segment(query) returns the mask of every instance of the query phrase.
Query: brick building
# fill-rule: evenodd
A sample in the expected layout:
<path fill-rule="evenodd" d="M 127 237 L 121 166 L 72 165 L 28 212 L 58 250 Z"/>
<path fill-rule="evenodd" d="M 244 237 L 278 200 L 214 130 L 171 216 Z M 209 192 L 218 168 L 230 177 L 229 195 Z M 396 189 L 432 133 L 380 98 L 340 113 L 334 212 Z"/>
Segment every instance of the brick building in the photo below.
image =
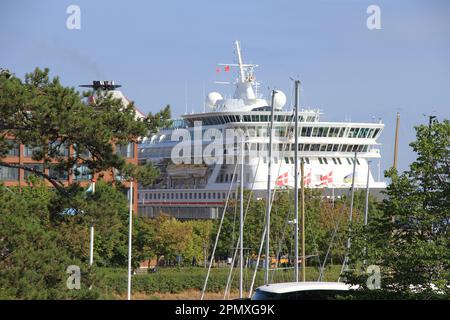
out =
<path fill-rule="evenodd" d="M 77 182 L 82 186 L 85 187 L 92 183 L 93 179 L 97 181 L 101 179 L 108 181 L 116 181 L 122 179 L 112 170 L 92 174 L 88 168 L 81 164 L 73 168 L 72 172 L 63 172 L 53 169 L 51 163 L 47 164 L 45 168 L 43 163 L 32 159 L 33 149 L 26 145 L 20 144 L 14 141 L 14 137 L 8 135 L 6 139 L 13 146 L 7 155 L 2 161 L 6 163 L 19 164 L 26 167 L 30 167 L 45 173 L 66 185 Z M 34 173 L 23 169 L 6 167 L 0 165 L 0 182 L 7 186 L 25 186 L 27 178 Z M 138 154 L 137 143 L 131 142 L 125 146 L 115 145 L 114 148 L 115 152 L 122 155 L 128 163 L 138 164 Z M 116 98 L 121 99 L 124 104 L 128 104 L 129 100 L 118 90 L 113 87 L 112 90 L 107 90 Z M 133 184 L 133 212 L 137 214 L 138 195 L 137 188 L 137 183 Z M 62 146 L 59 148 L 62 156 L 68 156 L 75 152 L 73 146 Z M 143 113 L 136 109 L 136 115 L 139 119 L 144 117 Z M 123 181 L 124 186 L 128 189 L 131 183 L 127 181 Z"/>

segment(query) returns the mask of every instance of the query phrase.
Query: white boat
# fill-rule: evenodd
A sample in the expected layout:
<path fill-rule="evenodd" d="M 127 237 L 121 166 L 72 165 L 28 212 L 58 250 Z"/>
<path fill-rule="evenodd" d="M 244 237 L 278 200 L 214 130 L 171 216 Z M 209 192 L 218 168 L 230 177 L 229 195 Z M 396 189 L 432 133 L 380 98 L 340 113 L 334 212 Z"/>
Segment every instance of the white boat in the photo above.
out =
<path fill-rule="evenodd" d="M 339 296 L 344 297 L 348 294 L 352 294 L 352 290 L 358 289 L 358 287 L 340 282 L 289 282 L 285 283 L 275 283 L 258 287 L 250 300 L 333 300 L 338 298 Z"/>
<path fill-rule="evenodd" d="M 139 163 L 152 163 L 160 168 L 161 176 L 152 186 L 139 189 L 138 198 L 139 215 L 153 217 L 162 212 L 172 215 L 180 219 L 218 218 L 227 197 L 230 184 L 238 184 L 239 170 L 235 170 L 236 162 L 229 161 L 237 158 L 236 148 L 238 144 L 233 140 L 213 141 L 210 131 L 219 132 L 225 137 L 229 130 L 241 130 L 245 133 L 246 145 L 244 188 L 253 190 L 255 197 L 264 197 L 267 189 L 268 163 L 267 151 L 269 139 L 268 132 L 272 101 L 265 100 L 259 91 L 254 72 L 257 65 L 243 63 L 240 45 L 236 40 L 237 64 L 220 64 L 226 70 L 236 67 L 238 76 L 235 82 L 235 92 L 232 98 L 225 98 L 218 92 L 210 92 L 206 98 L 207 111 L 182 115 L 180 119 L 175 120 L 172 127 L 162 129 L 155 135 L 143 138 L 139 146 Z M 365 188 L 368 161 L 381 158 L 378 139 L 385 125 L 381 121 L 362 123 L 321 121 L 322 113 L 317 109 L 303 107 L 299 112 L 299 123 L 298 154 L 305 162 L 305 187 L 322 189 L 325 197 L 335 198 L 347 192 L 352 183 L 354 154 L 358 153 L 355 177 L 355 188 Z M 273 153 L 271 171 L 271 188 L 294 188 L 294 113 L 292 107 L 285 107 L 286 96 L 279 90 L 274 99 L 274 120 Z M 213 143 L 220 143 L 224 153 L 219 154 L 220 161 L 213 163 L 205 163 L 204 154 Z M 369 178 L 369 187 L 373 194 L 386 187 L 385 182 L 375 180 L 371 172 Z M 184 145 L 193 151 L 188 156 L 174 151 Z M 179 142 L 179 137 L 186 131 L 192 140 Z M 233 188 L 232 197 L 236 198 L 237 189 Z M 183 159 L 181 164 L 173 163 Z M 200 146 L 197 151 L 193 145 Z"/>

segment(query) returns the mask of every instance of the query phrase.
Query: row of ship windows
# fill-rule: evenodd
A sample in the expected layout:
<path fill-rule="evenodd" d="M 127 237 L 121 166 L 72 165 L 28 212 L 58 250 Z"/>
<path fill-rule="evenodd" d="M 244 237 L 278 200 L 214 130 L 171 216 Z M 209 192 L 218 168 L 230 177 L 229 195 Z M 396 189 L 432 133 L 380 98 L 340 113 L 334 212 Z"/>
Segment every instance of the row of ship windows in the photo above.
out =
<path fill-rule="evenodd" d="M 299 128 L 299 137 L 317 137 L 340 138 L 344 137 L 349 138 L 359 138 L 363 139 L 368 138 L 376 138 L 380 130 L 379 128 L 343 127 L 316 127 L 308 126 Z M 247 137 L 268 137 L 268 127 L 245 127 L 245 133 Z M 294 127 L 278 126 L 274 126 L 274 137 L 289 137 L 294 135 Z M 151 139 L 154 143 L 157 139 L 159 142 L 170 141 L 171 137 L 168 133 L 167 135 L 155 136 Z M 205 132 L 209 129 L 202 129 L 202 136 L 206 137 Z M 194 132 L 190 130 L 191 139 L 194 139 Z M 218 130 L 222 131 L 219 127 Z"/>
<path fill-rule="evenodd" d="M 369 149 L 369 145 L 362 145 L 340 144 L 298 144 L 298 151 L 310 152 L 314 152 L 318 151 L 323 152 L 367 152 Z M 172 148 L 170 146 L 165 148 L 143 148 L 140 150 L 141 156 L 146 155 L 154 157 L 170 157 Z M 295 144 L 281 144 L 274 144 L 274 150 L 283 151 L 295 151 Z M 268 150 L 268 143 L 250 143 L 250 151 L 264 151 Z M 224 154 L 227 154 L 227 150 L 225 147 Z M 246 145 L 245 149 L 248 150 L 249 146 Z M 233 147 L 228 147 L 231 149 Z"/>
<path fill-rule="evenodd" d="M 195 121 L 199 121 L 206 125 L 215 125 L 235 122 L 270 122 L 271 118 L 270 114 L 256 114 L 252 115 L 221 115 L 215 116 L 201 117 L 194 119 L 186 119 L 188 126 L 193 126 Z M 274 115 L 274 122 L 294 122 L 293 115 Z M 301 115 L 299 118 L 299 122 L 313 122 L 316 120 L 316 116 L 305 116 Z"/>
<path fill-rule="evenodd" d="M 187 199 L 192 200 L 225 200 L 228 194 L 224 192 L 195 192 L 193 193 L 144 193 L 144 200 L 182 200 Z M 232 199 L 236 195 L 234 191 L 231 195 Z M 138 200 L 142 196 L 138 193 Z"/>

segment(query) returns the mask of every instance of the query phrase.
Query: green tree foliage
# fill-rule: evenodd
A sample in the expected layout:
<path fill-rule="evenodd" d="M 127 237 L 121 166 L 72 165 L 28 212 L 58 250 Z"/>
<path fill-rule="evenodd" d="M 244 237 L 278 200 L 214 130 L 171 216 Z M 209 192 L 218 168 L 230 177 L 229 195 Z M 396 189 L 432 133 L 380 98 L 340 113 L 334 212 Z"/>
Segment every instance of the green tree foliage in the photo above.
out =
<path fill-rule="evenodd" d="M 386 191 L 387 198 L 382 202 L 382 215 L 370 220 L 368 226 L 355 231 L 351 255 L 352 269 L 347 275 L 349 282 L 361 284 L 364 288 L 368 275 L 361 272 L 362 260 L 366 257 L 367 263 L 380 266 L 382 273 L 381 284 L 383 293 L 397 294 L 402 296 L 410 294 L 431 294 L 435 287 L 449 294 L 450 266 L 450 249 L 448 226 L 450 221 L 449 188 L 450 183 L 449 170 L 450 123 L 447 119 L 442 122 L 435 121 L 431 126 L 416 126 L 417 140 L 409 145 L 417 154 L 417 160 L 411 164 L 409 170 L 399 175 L 395 169 L 388 170 L 385 175 L 392 180 Z"/>
<path fill-rule="evenodd" d="M 80 259 L 79 253 L 72 247 L 66 247 L 68 239 L 73 236 L 62 232 L 64 228 L 60 229 L 66 217 L 55 214 L 52 207 L 53 202 L 57 201 L 58 195 L 39 181 L 30 188 L 23 188 L 20 193 L 18 188 L 7 188 L 0 184 L 0 298 L 7 299 L 67 299 L 94 298 L 98 296 L 98 291 L 88 289 L 95 279 L 93 270 L 88 268 L 85 259 Z M 77 265 L 82 269 L 81 290 L 68 290 L 66 283 L 68 276 L 65 269 L 71 265 Z"/>
<path fill-rule="evenodd" d="M 23 299 L 62 299 L 98 297 L 99 280 L 95 274 L 95 266 L 126 266 L 128 238 L 128 211 L 126 198 L 120 185 L 113 186 L 100 180 L 96 185 L 96 193 L 88 193 L 76 183 L 68 186 L 47 174 L 19 164 L 8 163 L 3 160 L 13 146 L 10 139 L 33 148 L 32 158 L 48 168 L 50 164 L 69 174 L 76 174 L 75 165 L 83 164 L 95 172 L 112 171 L 116 170 L 126 176 L 136 177 L 141 184 L 148 185 L 159 173 L 152 165 L 138 166 L 127 163 L 124 158 L 113 151 L 113 144 L 126 144 L 155 131 L 160 127 L 170 124 L 170 107 L 166 106 L 160 113 L 150 114 L 142 121 L 136 119 L 133 103 L 124 106 L 121 101 L 99 91 L 80 94 L 74 89 L 62 86 L 57 77 L 50 79 L 48 69 L 42 70 L 37 68 L 34 72 L 26 75 L 24 81 L 10 74 L 0 73 L 0 166 L 20 168 L 33 174 L 27 186 L 7 188 L 0 183 L 0 298 Z M 152 255 L 148 240 L 152 235 L 140 220 L 135 218 L 133 238 L 137 240 L 134 244 L 137 259 Z M 78 265 L 82 272 L 81 290 L 68 290 L 66 286 L 66 268 L 70 265 Z M 95 228 L 94 267 L 88 267 L 89 251 L 89 229 L 92 224 Z M 75 152 L 66 155 L 60 151 L 71 145 Z M 56 188 L 50 188 L 36 176 L 49 182 Z M 88 96 L 95 97 L 88 103 L 82 99 Z M 134 260 L 135 266 L 140 260 Z M 93 290 L 87 290 L 92 284 Z"/>
<path fill-rule="evenodd" d="M 37 161 L 42 161 L 47 168 L 50 163 L 56 162 L 56 169 L 72 174 L 77 172 L 74 165 L 82 163 L 95 173 L 114 169 L 138 179 L 144 184 L 149 184 L 156 175 L 156 170 L 149 165 L 139 168 L 125 162 L 124 158 L 113 151 L 113 143 L 124 145 L 158 129 L 170 123 L 170 107 L 166 106 L 163 110 L 154 115 L 150 113 L 143 121 L 136 119 L 135 108 L 132 102 L 127 105 L 100 90 L 79 94 L 75 89 L 62 86 L 58 77 L 50 79 L 48 69 L 42 70 L 37 68 L 34 72 L 26 75 L 24 82 L 15 76 L 8 77 L 1 73 L 0 78 L 0 165 L 24 169 L 45 178 L 60 190 L 64 192 L 63 183 L 45 173 L 37 171 L 20 164 L 13 164 L 2 161 L 12 144 L 7 141 L 7 137 L 13 137 L 17 142 L 33 148 L 32 158 Z M 69 146 L 73 146 L 74 152 L 68 155 L 60 152 Z M 89 95 L 95 97 L 88 104 L 82 100 Z"/>
<path fill-rule="evenodd" d="M 136 249 L 134 254 L 137 260 L 141 261 L 154 258 L 158 261 L 163 257 L 163 262 L 167 265 L 179 264 L 186 265 L 191 265 L 194 257 L 198 264 L 204 259 L 205 249 L 207 256 L 211 246 L 211 235 L 213 222 L 209 220 L 198 220 L 180 221 L 166 214 L 159 214 L 156 218 L 152 219 L 141 217 L 137 221 L 137 234 L 135 240 Z M 177 262 L 176 258 L 181 257 L 182 261 Z"/>

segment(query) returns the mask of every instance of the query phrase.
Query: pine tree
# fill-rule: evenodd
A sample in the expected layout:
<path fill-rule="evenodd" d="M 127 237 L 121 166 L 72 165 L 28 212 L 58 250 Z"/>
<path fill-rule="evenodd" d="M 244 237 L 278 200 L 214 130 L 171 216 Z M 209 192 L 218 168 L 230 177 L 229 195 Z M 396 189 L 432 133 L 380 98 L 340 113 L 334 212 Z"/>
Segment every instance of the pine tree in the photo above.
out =
<path fill-rule="evenodd" d="M 423 125 L 416 127 L 417 140 L 410 144 L 418 159 L 410 165 L 409 170 L 400 174 L 393 168 L 386 172 L 386 176 L 392 180 L 386 191 L 386 197 L 381 207 L 383 214 L 379 217 L 372 219 L 366 228 L 362 228 L 353 234 L 354 238 L 352 245 L 352 271 L 347 274 L 348 281 L 365 286 L 368 274 L 360 273 L 363 259 L 367 257 L 367 264 L 374 264 L 380 266 L 382 274 L 381 285 L 384 292 L 393 293 L 399 296 L 418 295 L 425 297 L 433 296 L 437 291 L 449 294 L 450 266 L 450 244 L 448 230 L 450 219 L 450 178 L 449 173 L 450 149 L 450 122 L 446 119 L 442 122 L 435 121 L 428 126 Z"/>

